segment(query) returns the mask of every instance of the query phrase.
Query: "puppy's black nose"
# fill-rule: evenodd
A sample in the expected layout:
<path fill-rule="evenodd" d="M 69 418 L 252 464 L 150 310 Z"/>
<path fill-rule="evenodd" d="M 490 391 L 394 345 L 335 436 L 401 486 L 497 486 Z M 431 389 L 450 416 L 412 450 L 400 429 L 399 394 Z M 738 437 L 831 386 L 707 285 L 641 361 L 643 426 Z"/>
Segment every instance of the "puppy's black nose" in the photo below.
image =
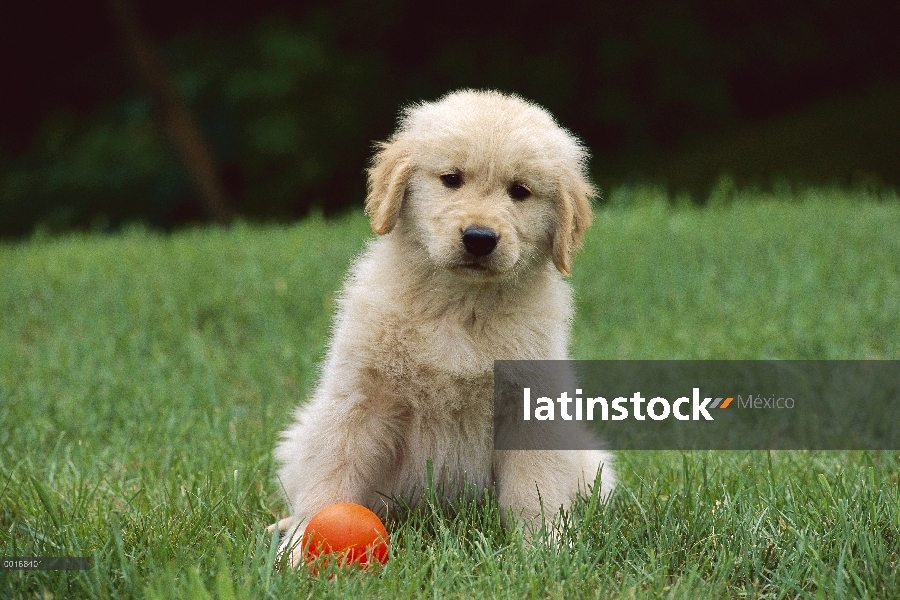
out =
<path fill-rule="evenodd" d="M 499 237 L 494 231 L 485 228 L 469 227 L 463 231 L 462 238 L 463 243 L 467 251 L 476 257 L 481 257 L 490 254 L 496 246 L 498 241 Z"/>

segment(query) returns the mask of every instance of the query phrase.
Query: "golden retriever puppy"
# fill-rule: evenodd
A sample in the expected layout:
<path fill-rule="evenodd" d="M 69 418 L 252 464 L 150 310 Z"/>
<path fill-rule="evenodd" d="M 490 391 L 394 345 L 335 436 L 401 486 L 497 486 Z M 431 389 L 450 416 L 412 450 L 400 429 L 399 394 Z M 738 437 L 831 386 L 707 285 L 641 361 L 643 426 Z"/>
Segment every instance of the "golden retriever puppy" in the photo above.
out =
<path fill-rule="evenodd" d="M 299 540 L 308 519 L 325 506 L 342 501 L 361 503 L 384 515 L 390 498 L 420 499 L 425 486 L 427 460 L 432 461 L 436 489 L 452 500 L 465 484 L 481 490 L 494 485 L 500 504 L 526 524 L 540 526 L 542 505 L 549 516 L 568 505 L 579 490 L 587 491 L 602 466 L 602 495 L 607 495 L 615 483 L 609 455 L 601 451 L 494 451 L 493 446 L 493 360 L 567 359 L 568 330 L 573 314 L 570 288 L 560 275 L 569 275 L 574 255 L 591 220 L 590 198 L 594 191 L 586 176 L 586 149 L 545 110 L 514 95 L 467 90 L 404 109 L 395 135 L 380 145 L 368 171 L 366 210 L 376 237 L 354 264 L 342 290 L 330 345 L 313 398 L 301 407 L 275 453 L 281 465 L 279 476 L 292 514 L 275 525 L 286 533 L 281 550 L 291 550 L 293 563 L 300 562 Z"/>

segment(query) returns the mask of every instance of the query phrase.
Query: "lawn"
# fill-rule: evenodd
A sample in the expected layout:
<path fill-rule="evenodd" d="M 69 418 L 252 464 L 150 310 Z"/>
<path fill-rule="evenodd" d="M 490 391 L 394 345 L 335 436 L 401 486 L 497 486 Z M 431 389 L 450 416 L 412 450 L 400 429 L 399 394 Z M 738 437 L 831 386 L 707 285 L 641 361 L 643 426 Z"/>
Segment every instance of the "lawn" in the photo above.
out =
<path fill-rule="evenodd" d="M 73 598 L 530 597 L 900 597 L 900 452 L 622 452 L 616 456 L 622 483 L 607 506 L 583 497 L 560 532 L 561 544 L 530 544 L 500 528 L 497 503 L 462 501 L 453 513 L 427 502 L 390 520 L 391 560 L 375 572 L 342 571 L 334 578 L 278 567 L 267 525 L 285 514 L 271 456 L 277 435 L 314 384 L 343 273 L 371 235 L 361 214 L 328 221 L 314 217 L 296 225 L 196 229 L 165 235 L 136 227 L 115 235 L 75 234 L 0 245 L 0 556 L 90 556 L 94 563 L 89 571 L 0 571 L 0 598 Z M 572 356 L 585 359 L 795 359 L 900 359 L 900 202 L 856 192 L 812 189 L 776 197 L 745 192 L 703 209 L 670 206 L 656 189 L 618 188 L 598 215 L 574 270 L 578 316 L 573 328 Z"/>

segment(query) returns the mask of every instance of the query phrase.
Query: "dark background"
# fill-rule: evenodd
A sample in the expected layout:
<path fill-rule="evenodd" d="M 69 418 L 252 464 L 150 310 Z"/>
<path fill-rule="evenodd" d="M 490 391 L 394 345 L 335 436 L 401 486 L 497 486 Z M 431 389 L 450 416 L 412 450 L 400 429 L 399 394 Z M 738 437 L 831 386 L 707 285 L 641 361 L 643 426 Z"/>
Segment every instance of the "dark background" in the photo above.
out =
<path fill-rule="evenodd" d="M 209 0 L 131 2 L 138 28 L 130 33 L 109 3 L 41 1 L 4 6 L 0 34 L 0 236 L 17 236 L 41 229 L 91 228 L 108 231 L 135 220 L 166 228 L 212 219 L 292 220 L 317 207 L 330 214 L 361 203 L 365 185 L 363 170 L 373 142 L 391 134 L 400 105 L 434 98 L 459 87 L 494 88 L 518 93 L 545 106 L 593 149 L 592 173 L 603 190 L 625 182 L 652 181 L 703 203 L 710 187 L 724 174 L 743 186 L 837 185 L 882 190 L 900 185 L 900 3 L 868 0 L 798 1 L 774 4 L 755 1 L 609 2 L 542 2 L 433 4 L 400 0 L 381 1 L 220 3 Z M 164 94 L 167 88 L 201 136 L 224 209 L 210 203 L 192 174 L 197 161 L 186 156 L 172 128 Z M 155 78 L 141 71 L 128 45 L 137 34 L 161 61 Z"/>

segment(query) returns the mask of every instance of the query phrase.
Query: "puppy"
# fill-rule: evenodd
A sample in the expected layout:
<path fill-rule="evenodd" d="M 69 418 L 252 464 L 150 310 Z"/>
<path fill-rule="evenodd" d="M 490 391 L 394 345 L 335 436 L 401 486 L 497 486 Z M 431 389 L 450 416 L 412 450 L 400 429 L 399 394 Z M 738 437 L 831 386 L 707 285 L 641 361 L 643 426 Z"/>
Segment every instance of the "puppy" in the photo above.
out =
<path fill-rule="evenodd" d="M 524 524 L 540 526 L 542 505 L 549 515 L 568 505 L 579 490 L 587 491 L 602 466 L 601 494 L 605 497 L 615 484 L 609 455 L 601 451 L 494 451 L 493 446 L 493 360 L 566 360 L 568 331 L 573 313 L 570 289 L 560 275 L 570 275 L 573 257 L 591 220 L 590 199 L 594 191 L 586 176 L 586 149 L 543 109 L 514 95 L 466 90 L 404 109 L 394 136 L 380 145 L 369 169 L 366 210 L 376 237 L 355 263 L 341 293 L 330 345 L 313 398 L 299 409 L 275 452 L 281 466 L 279 476 L 292 514 L 274 526 L 286 532 L 281 545 L 296 565 L 301 559 L 300 537 L 310 516 L 330 504 L 347 501 L 366 505 L 384 516 L 391 498 L 420 499 L 426 483 L 426 461 L 432 460 L 435 486 L 448 500 L 456 497 L 464 483 L 480 491 L 494 485 L 500 504 Z"/>

